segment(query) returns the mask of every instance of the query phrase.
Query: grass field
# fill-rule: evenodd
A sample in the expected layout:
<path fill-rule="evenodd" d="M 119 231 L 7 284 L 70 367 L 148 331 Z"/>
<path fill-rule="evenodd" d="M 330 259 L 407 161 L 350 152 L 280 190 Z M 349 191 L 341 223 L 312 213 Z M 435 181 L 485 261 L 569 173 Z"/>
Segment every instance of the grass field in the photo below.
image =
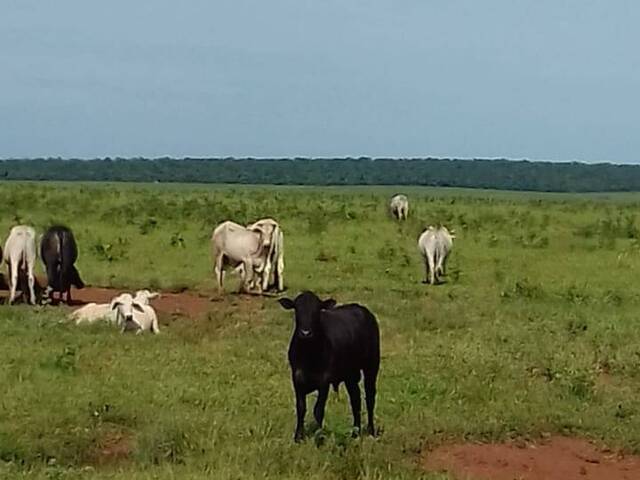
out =
<path fill-rule="evenodd" d="M 285 233 L 285 276 L 289 296 L 305 288 L 338 300 L 365 303 L 378 317 L 381 328 L 382 361 L 376 417 L 383 432 L 379 438 L 350 439 L 350 411 L 345 390 L 330 394 L 324 431 L 297 446 L 292 441 L 295 416 L 286 352 L 293 320 L 273 299 L 230 294 L 212 303 L 208 316 L 198 319 L 163 317 L 161 336 L 124 336 L 104 325 L 81 328 L 63 322 L 63 309 L 0 305 L 0 478 L 104 478 L 115 479 L 252 478 L 327 479 L 426 478 L 416 464 L 421 448 L 449 441 L 496 440 L 560 433 L 590 438 L 616 448 L 640 452 L 640 347 L 638 271 L 640 264 L 640 195 L 569 195 L 407 188 L 411 206 L 408 222 L 400 225 L 389 218 L 385 204 L 395 188 L 328 188 L 6 183 L 0 186 L 0 233 L 17 222 L 33 224 L 40 232 L 52 222 L 64 222 L 74 229 L 80 249 L 78 270 L 90 285 L 214 291 L 208 242 L 213 226 L 228 218 L 243 224 L 268 215 L 279 220 Z M 421 285 L 422 265 L 416 247 L 417 237 L 425 225 L 442 222 L 457 231 L 446 283 L 433 287 Z M 228 275 L 228 292 L 237 287 L 237 278 Z"/>

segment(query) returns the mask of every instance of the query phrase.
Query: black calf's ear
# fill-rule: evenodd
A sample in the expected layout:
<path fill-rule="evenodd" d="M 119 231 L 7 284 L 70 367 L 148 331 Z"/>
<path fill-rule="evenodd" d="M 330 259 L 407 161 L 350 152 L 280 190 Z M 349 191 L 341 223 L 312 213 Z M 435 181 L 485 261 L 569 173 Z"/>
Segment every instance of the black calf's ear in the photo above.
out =
<path fill-rule="evenodd" d="M 278 301 L 283 308 L 287 310 L 293 309 L 294 307 L 294 303 L 291 299 L 284 297 L 286 298 L 282 298 L 278 299 Z"/>
<path fill-rule="evenodd" d="M 324 300 L 321 304 L 321 308 L 327 310 L 325 309 L 330 309 L 334 307 L 337 303 L 335 299 L 331 298 Z"/>

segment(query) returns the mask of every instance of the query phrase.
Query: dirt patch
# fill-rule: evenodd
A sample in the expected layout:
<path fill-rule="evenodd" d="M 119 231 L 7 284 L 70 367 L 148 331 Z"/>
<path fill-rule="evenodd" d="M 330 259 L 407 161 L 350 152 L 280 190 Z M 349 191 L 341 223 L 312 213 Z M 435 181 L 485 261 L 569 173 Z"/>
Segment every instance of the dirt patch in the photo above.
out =
<path fill-rule="evenodd" d="M 102 435 L 96 442 L 94 446 L 91 450 L 86 460 L 88 464 L 99 466 L 121 463 L 130 460 L 135 448 L 135 440 L 131 434 L 124 432 L 110 431 Z"/>
<path fill-rule="evenodd" d="M 447 471 L 459 480 L 637 480 L 640 476 L 640 456 L 627 456 L 607 450 L 599 449 L 587 440 L 562 437 L 554 437 L 542 443 L 462 444 L 445 446 L 423 453 L 420 464 L 428 471 L 435 472 Z"/>
<path fill-rule="evenodd" d="M 212 309 L 213 304 L 207 296 L 189 292 L 175 293 L 166 293 L 162 292 L 160 297 L 152 300 L 151 303 L 160 316 L 171 316 L 175 315 L 193 318 L 197 318 L 202 316 Z M 99 303 L 107 303 L 113 298 L 121 293 L 126 292 L 134 294 L 136 290 L 116 289 L 97 287 L 86 287 L 80 290 L 72 289 L 72 295 L 74 306 L 80 306 L 84 304 L 92 302 Z"/>
<path fill-rule="evenodd" d="M 211 292 L 197 292 L 185 290 L 178 292 L 161 292 L 161 296 L 150 301 L 161 319 L 180 317 L 187 317 L 193 319 L 201 318 L 211 311 L 216 311 L 220 309 L 220 303 L 243 307 L 249 310 L 253 310 L 261 303 L 259 299 L 265 299 L 275 295 L 241 295 L 230 293 L 224 296 L 220 296 Z M 74 309 L 91 302 L 100 303 L 108 303 L 111 299 L 120 294 L 126 292 L 134 294 L 136 289 L 122 289 L 88 286 L 80 290 L 72 288 L 72 303 L 70 307 Z M 4 303 L 9 295 L 8 288 L 4 276 L 0 273 L 0 303 Z M 43 289 L 40 285 L 46 285 L 46 278 L 36 277 L 36 296 L 40 299 Z M 26 299 L 21 297 L 20 291 L 15 303 L 24 303 Z M 64 303 L 62 308 L 68 308 Z"/>

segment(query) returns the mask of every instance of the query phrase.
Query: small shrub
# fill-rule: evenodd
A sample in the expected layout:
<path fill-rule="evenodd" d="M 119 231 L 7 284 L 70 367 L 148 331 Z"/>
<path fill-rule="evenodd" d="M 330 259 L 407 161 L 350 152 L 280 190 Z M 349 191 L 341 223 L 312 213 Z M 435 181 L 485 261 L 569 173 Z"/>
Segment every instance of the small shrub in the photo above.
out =
<path fill-rule="evenodd" d="M 518 298 L 537 299 L 544 296 L 544 291 L 541 286 L 532 282 L 525 278 L 515 281 L 513 285 L 506 289 L 502 290 L 501 295 L 502 298 Z"/>
<path fill-rule="evenodd" d="M 337 260 L 337 256 L 328 252 L 324 249 L 320 251 L 316 257 L 316 260 L 320 262 L 336 262 Z"/>
<path fill-rule="evenodd" d="M 142 222 L 139 227 L 139 231 L 141 235 L 147 235 L 158 227 L 158 221 L 153 217 L 149 217 Z"/>

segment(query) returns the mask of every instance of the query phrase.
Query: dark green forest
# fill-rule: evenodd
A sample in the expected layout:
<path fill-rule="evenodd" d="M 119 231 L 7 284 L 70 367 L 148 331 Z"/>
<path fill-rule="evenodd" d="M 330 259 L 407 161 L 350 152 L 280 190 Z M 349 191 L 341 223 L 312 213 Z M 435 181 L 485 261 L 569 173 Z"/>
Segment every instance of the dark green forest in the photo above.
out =
<path fill-rule="evenodd" d="M 301 158 L 287 159 L 223 158 L 217 159 L 183 158 L 132 159 L 112 158 L 84 160 L 80 159 L 12 159 L 0 160 L 0 180 L 100 181 L 215 183 L 239 184 L 312 185 L 414 185 L 561 192 L 640 191 L 640 165 L 589 164 L 574 162 L 545 162 L 477 159 L 471 160 L 427 158 L 415 159 L 356 158 L 326 159 Z"/>

